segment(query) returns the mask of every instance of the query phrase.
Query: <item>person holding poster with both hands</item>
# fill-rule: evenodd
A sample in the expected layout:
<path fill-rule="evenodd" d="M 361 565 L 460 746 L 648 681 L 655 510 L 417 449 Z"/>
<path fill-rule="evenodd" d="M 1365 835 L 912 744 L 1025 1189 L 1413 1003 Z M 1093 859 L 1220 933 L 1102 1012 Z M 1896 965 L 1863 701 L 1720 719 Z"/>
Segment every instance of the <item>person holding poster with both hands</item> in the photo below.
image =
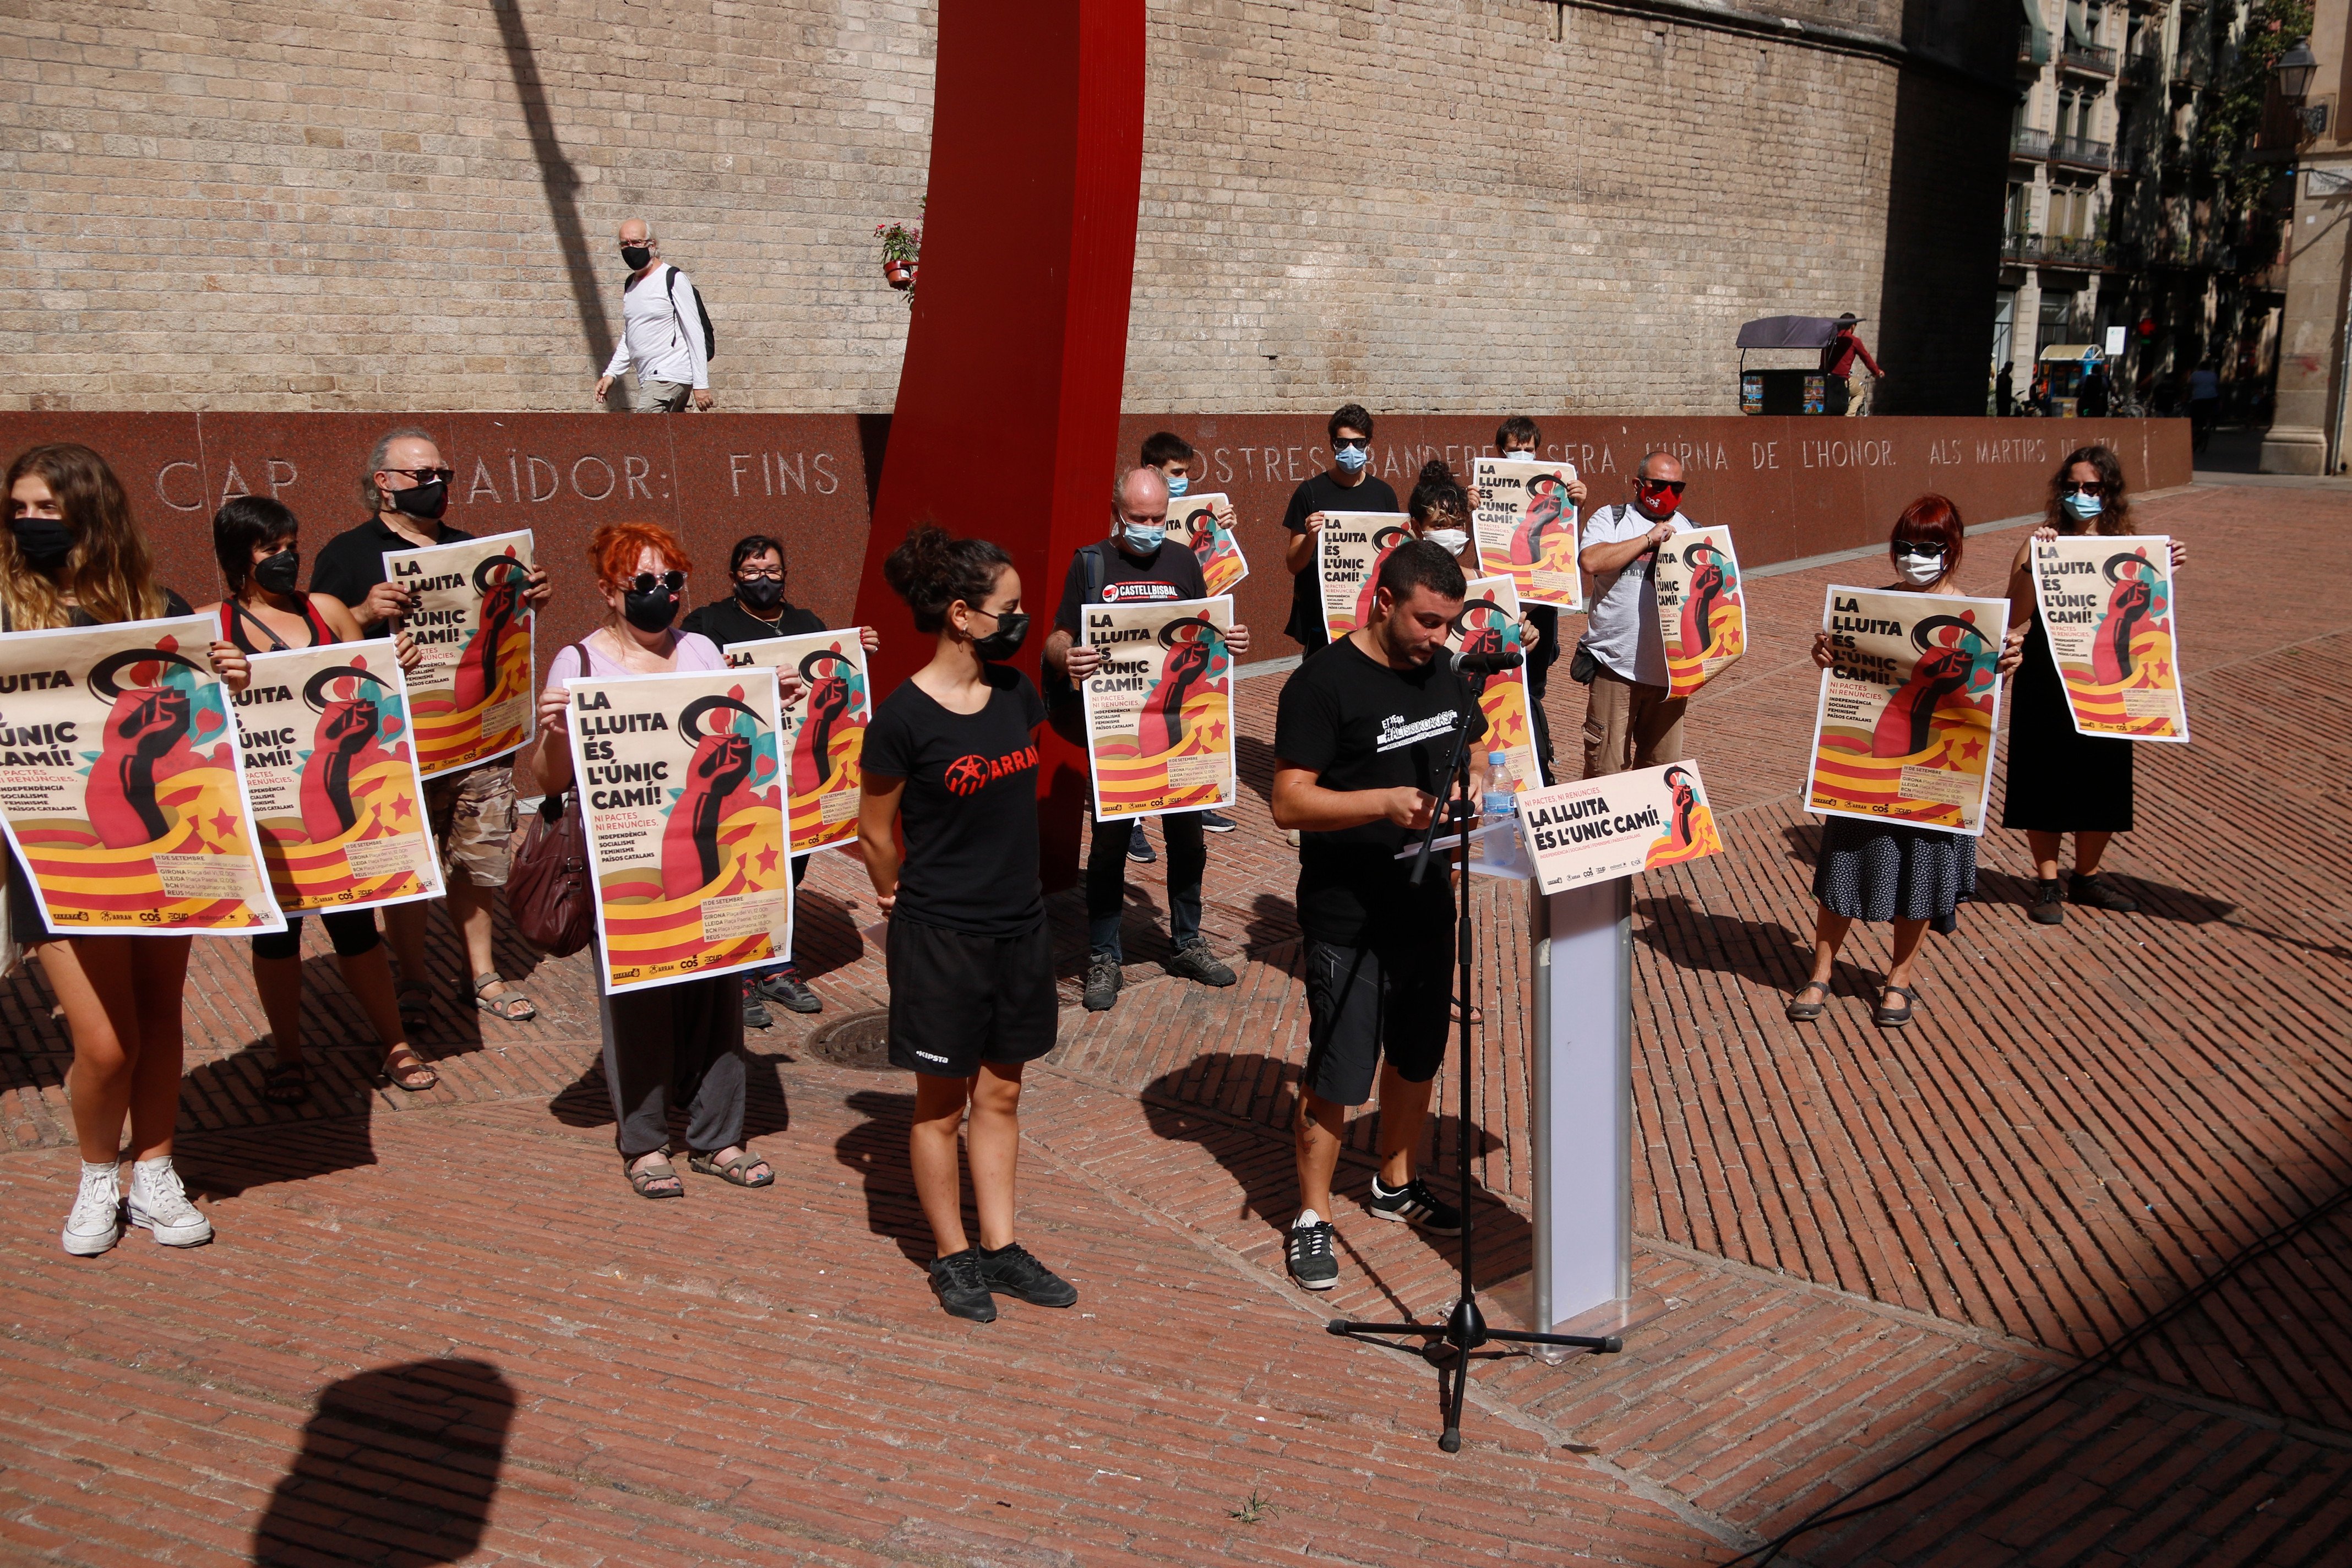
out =
<path fill-rule="evenodd" d="M 1913 965 L 1927 927 L 1953 931 L 1958 902 L 1973 893 L 1977 839 L 1969 833 L 1841 816 L 1827 816 L 1813 885 L 1817 900 L 1811 974 L 1785 1007 L 1791 1022 L 1817 1021 L 1824 1013 L 1838 953 L 1855 919 L 1893 921 L 1892 954 L 1874 1020 L 1883 1028 L 1907 1026 L 1917 1001 Z M 1897 579 L 1881 591 L 1960 598 L 1954 585 L 1963 552 L 1965 529 L 1957 508 L 1945 497 L 1930 494 L 1915 500 L 1895 521 L 1888 550 Z M 2013 628 L 2006 635 L 1995 668 L 1996 677 L 2018 667 L 2021 634 Z M 1811 656 L 1825 672 L 1837 663 L 1830 632 L 1817 632 Z"/>
<path fill-rule="evenodd" d="M 886 581 L 909 605 L 917 630 L 936 637 L 933 659 L 878 704 L 866 737 L 858 843 L 886 919 L 891 1063 L 916 1075 L 909 1156 L 915 1187 L 937 1243 L 930 1284 L 949 1314 L 983 1323 L 996 1318 L 995 1293 L 1056 1309 L 1075 1305 L 1078 1293 L 1014 1240 L 1019 1099 L 1024 1065 L 1050 1052 L 1057 1039 L 1058 1003 L 1040 871 L 1035 731 L 1047 711 L 1029 678 L 1009 665 L 1029 631 L 1020 579 L 1003 548 L 919 522 L 885 561 Z M 963 1226 L 957 1132 L 970 1110 L 967 1143 L 981 1236 L 973 1247 Z"/>
<path fill-rule="evenodd" d="M 47 928 L 24 862 L 11 854 L 6 893 L 12 939 L 34 950 L 62 1009 L 75 1055 L 66 1082 L 81 1161 L 80 1180 L 62 1236 L 64 1249 L 77 1257 L 102 1254 L 120 1240 L 125 1218 L 167 1246 L 194 1246 L 212 1239 L 212 1223 L 189 1201 L 172 1161 L 184 1039 L 183 1000 L 191 939 L 188 935 L 69 934 Z M 119 480 L 98 453 L 77 444 L 34 447 L 13 460 L 6 476 L 11 528 L 0 541 L 0 632 L 94 626 L 188 615 L 186 601 L 153 579 L 150 552 Z M 245 655 L 229 642 L 215 641 L 208 649 L 209 667 L 231 692 L 243 691 L 250 679 Z M 126 1116 L 133 1163 L 127 1205 L 121 1189 L 120 1161 Z"/>
<path fill-rule="evenodd" d="M 673 1094 L 688 1099 L 689 1168 L 744 1188 L 772 1185 L 773 1171 L 742 1143 L 749 1064 L 743 1051 L 740 976 L 733 973 L 600 997 L 603 1068 L 615 1118 L 616 1144 L 632 1190 L 649 1199 L 682 1198 L 684 1184 L 669 1159 L 668 1110 Z M 683 605 L 690 562 L 675 537 L 654 523 L 635 522 L 600 526 L 587 551 L 610 613 L 604 626 L 579 643 L 556 653 L 539 701 L 537 732 L 518 756 L 551 797 L 573 784 L 568 678 L 612 679 L 682 671 L 725 671 L 719 648 L 707 637 L 673 629 Z"/>

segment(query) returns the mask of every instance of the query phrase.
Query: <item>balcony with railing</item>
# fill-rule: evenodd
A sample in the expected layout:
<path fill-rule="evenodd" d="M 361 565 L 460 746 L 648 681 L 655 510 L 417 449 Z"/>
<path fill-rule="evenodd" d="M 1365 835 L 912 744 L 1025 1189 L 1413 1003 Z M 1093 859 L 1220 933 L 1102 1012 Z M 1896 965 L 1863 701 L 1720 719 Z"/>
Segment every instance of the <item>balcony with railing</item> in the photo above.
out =
<path fill-rule="evenodd" d="M 2012 229 L 2003 237 L 2002 258 L 2005 263 L 2082 269 L 2103 268 L 2113 265 L 2113 249 L 2106 240 L 2096 238 L 2043 235 Z"/>
<path fill-rule="evenodd" d="M 2011 154 L 2013 159 L 2036 163 L 2047 161 L 2051 149 L 2052 136 L 2050 132 L 2027 127 L 2019 127 L 2012 130 Z"/>
<path fill-rule="evenodd" d="M 2041 236 L 2029 232 L 2012 230 L 2004 236 L 2002 256 L 2004 262 L 2018 264 L 2029 264 L 2038 260 L 2040 253 Z"/>
<path fill-rule="evenodd" d="M 2068 39 L 2060 50 L 2060 64 L 2063 69 L 2078 75 L 2104 79 L 2113 79 L 2116 73 L 2116 52 L 2115 48 Z"/>
<path fill-rule="evenodd" d="M 2112 149 L 2109 165 L 2110 173 L 2118 177 L 2129 177 L 2137 174 L 2141 155 L 2137 150 L 2118 144 Z"/>
<path fill-rule="evenodd" d="M 2058 136 L 2052 139 L 2050 156 L 2053 163 L 2079 168 L 2105 170 L 2111 163 L 2112 149 L 2109 143 L 2075 136 Z"/>

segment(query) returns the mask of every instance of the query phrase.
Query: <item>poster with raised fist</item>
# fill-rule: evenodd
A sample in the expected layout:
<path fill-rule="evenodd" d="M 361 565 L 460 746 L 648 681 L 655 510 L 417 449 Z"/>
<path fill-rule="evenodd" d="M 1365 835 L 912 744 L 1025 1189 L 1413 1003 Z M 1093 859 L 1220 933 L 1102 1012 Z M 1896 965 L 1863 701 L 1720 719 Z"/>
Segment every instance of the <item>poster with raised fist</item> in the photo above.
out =
<path fill-rule="evenodd" d="M 1518 666 L 1485 676 L 1477 696 L 1488 727 L 1478 747 L 1481 755 L 1503 752 L 1515 794 L 1542 784 L 1533 738 L 1531 696 L 1527 682 L 1528 667 L 1524 659 Z M 1496 654 L 1509 651 L 1529 652 L 1522 632 L 1525 623 L 1515 585 L 1508 576 L 1475 578 L 1467 584 L 1464 612 L 1447 645 L 1454 653 Z"/>
<path fill-rule="evenodd" d="M 1409 517 L 1403 513 L 1327 512 L 1315 545 L 1327 636 L 1334 643 L 1368 623 L 1371 616 L 1379 564 L 1395 546 L 1412 537 Z"/>
<path fill-rule="evenodd" d="M 1213 808 L 1233 803 L 1236 785 L 1232 695 L 1234 658 L 1226 638 L 1233 624 L 1232 601 L 1217 599 L 1083 606 L 1084 644 L 1101 651 L 1105 660 L 1083 683 L 1087 739 L 1097 821 Z"/>
<path fill-rule="evenodd" d="M 1728 528 L 1711 527 L 1683 531 L 1656 548 L 1651 573 L 1669 678 L 1669 697 L 1675 700 L 1690 696 L 1745 652 L 1744 605 L 1738 564 Z"/>
<path fill-rule="evenodd" d="M 2075 535 L 2034 542 L 2032 562 L 2037 607 L 2078 733 L 2141 741 L 2187 742 L 2190 739 L 2179 665 L 2178 631 L 2168 537 Z"/>
<path fill-rule="evenodd" d="M 1167 522 L 1171 537 L 1190 546 L 1199 562 L 1209 595 L 1224 595 L 1248 575 L 1249 569 L 1236 534 L 1234 512 L 1226 495 L 1212 492 L 1171 500 Z"/>
<path fill-rule="evenodd" d="M 1471 522 L 1482 574 L 1510 576 L 1522 603 L 1582 611 L 1581 580 L 1577 563 L 1579 514 L 1566 487 L 1577 475 L 1572 464 L 1479 457 L 1473 460 L 1473 484 L 1481 496 Z"/>
<path fill-rule="evenodd" d="M 844 845 L 856 839 L 861 791 L 863 740 L 873 713 L 866 657 L 857 627 L 729 644 L 722 652 L 731 668 L 762 667 L 796 672 L 802 683 L 795 699 L 783 709 L 784 747 L 789 759 L 791 837 L 795 854 Z"/>
<path fill-rule="evenodd" d="M 415 595 L 412 609 L 399 623 L 424 653 L 423 662 L 408 675 L 420 770 L 427 779 L 510 753 L 530 740 L 536 696 L 533 681 L 534 616 L 524 592 L 535 558 L 531 532 L 520 531 L 454 543 L 383 552 L 387 580 Z"/>
<path fill-rule="evenodd" d="M 1824 618 L 1835 663 L 1822 672 L 1806 805 L 1813 812 L 1981 834 L 1996 744 L 2000 693 L 1997 667 L 2007 629 L 2008 601 L 1831 586 L 1826 590 Z"/>

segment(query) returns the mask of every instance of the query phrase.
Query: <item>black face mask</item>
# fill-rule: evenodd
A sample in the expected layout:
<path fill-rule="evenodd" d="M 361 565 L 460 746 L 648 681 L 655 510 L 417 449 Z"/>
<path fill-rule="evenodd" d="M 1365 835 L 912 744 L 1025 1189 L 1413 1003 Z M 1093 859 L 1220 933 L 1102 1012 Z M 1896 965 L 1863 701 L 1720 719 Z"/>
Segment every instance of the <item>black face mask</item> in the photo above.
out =
<path fill-rule="evenodd" d="M 620 250 L 624 261 L 632 271 L 643 270 L 652 261 L 652 250 L 646 246 L 623 246 Z"/>
<path fill-rule="evenodd" d="M 1007 612 L 997 617 L 997 629 L 992 634 L 974 640 L 974 651 L 983 661 L 1001 662 L 1010 658 L 1023 647 L 1030 619 L 1027 612 Z"/>
<path fill-rule="evenodd" d="M 625 619 L 635 628 L 650 634 L 666 630 L 670 626 L 677 613 L 677 596 L 666 587 L 657 586 L 649 592 L 640 593 L 633 589 L 625 592 L 623 610 Z"/>
<path fill-rule="evenodd" d="M 406 515 L 425 520 L 438 521 L 446 511 L 448 496 L 446 481 L 436 479 L 407 489 L 385 492 L 394 509 Z"/>
<path fill-rule="evenodd" d="M 253 580 L 259 587 L 273 594 L 289 595 L 295 591 L 299 574 L 299 553 L 291 547 L 282 549 L 255 563 L 251 570 Z"/>
<path fill-rule="evenodd" d="M 24 517 L 11 520 L 16 550 L 30 567 L 37 571 L 51 571 L 64 564 L 72 550 L 73 537 L 67 526 L 59 520 L 36 517 Z"/>
<path fill-rule="evenodd" d="M 781 602 L 784 585 L 778 580 L 762 577 L 738 582 L 737 588 L 738 595 L 750 609 L 763 613 L 772 611 Z"/>

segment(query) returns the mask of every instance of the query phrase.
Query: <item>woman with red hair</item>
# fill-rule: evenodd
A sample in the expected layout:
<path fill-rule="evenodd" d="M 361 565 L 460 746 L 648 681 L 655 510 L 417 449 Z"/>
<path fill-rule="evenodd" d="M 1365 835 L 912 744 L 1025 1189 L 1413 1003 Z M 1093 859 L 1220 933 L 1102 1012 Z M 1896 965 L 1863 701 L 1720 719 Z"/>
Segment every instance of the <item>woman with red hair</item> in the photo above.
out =
<path fill-rule="evenodd" d="M 731 973 L 601 998 L 600 1008 L 604 1071 L 615 1116 L 617 1147 L 631 1188 L 646 1199 L 679 1199 L 685 1188 L 669 1155 L 668 1111 L 673 1095 L 687 1100 L 688 1168 L 745 1188 L 772 1184 L 773 1170 L 742 1144 L 749 1065 L 743 1052 L 740 976 Z M 683 671 L 719 671 L 727 668 L 718 646 L 701 635 L 676 630 L 692 565 L 683 547 L 669 531 L 651 523 L 629 522 L 599 527 L 586 552 L 610 613 L 603 627 L 554 657 L 539 707 L 539 731 L 521 755 L 553 805 L 572 783 L 567 679 L 613 679 Z M 778 671 L 788 691 L 798 678 Z"/>
<path fill-rule="evenodd" d="M 1785 1007 L 1791 1022 L 1816 1021 L 1825 1011 L 1837 954 L 1854 921 L 1893 921 L 1892 953 L 1874 1021 L 1882 1027 L 1899 1028 L 1911 1023 L 1917 995 L 1913 971 L 1919 947 L 1929 926 L 1948 934 L 1957 929 L 1956 904 L 1974 892 L 1976 837 L 1968 834 L 1895 823 L 1832 816 L 1825 819 L 1813 887 L 1817 900 L 1811 974 Z M 1930 493 L 1914 501 L 1895 522 L 1888 555 L 1897 579 L 1881 591 L 1958 597 L 1955 580 L 1963 554 L 1965 531 L 1958 510 L 1947 498 Z M 1829 631 L 1817 632 L 1812 658 L 1824 670 L 1834 663 Z M 2005 641 L 1996 668 L 2004 674 L 2018 663 L 2020 637 L 2014 632 Z"/>

